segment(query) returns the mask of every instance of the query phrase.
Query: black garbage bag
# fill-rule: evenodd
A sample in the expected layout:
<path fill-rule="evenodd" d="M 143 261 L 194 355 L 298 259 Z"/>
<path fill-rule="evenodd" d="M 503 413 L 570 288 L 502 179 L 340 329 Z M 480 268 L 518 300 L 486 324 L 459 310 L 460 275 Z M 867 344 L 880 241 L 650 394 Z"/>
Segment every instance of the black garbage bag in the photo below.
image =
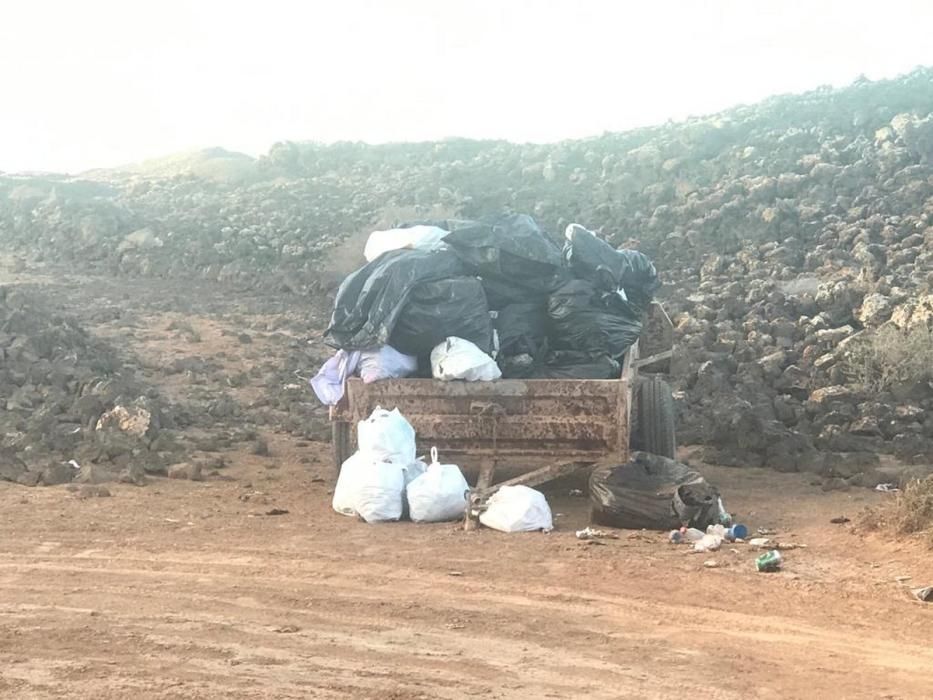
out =
<path fill-rule="evenodd" d="M 379 348 L 388 343 L 396 322 L 411 292 L 419 283 L 464 276 L 467 272 L 461 259 L 452 250 L 421 250 L 406 249 L 389 251 L 348 276 L 339 287 L 330 324 L 324 336 L 325 343 L 333 347 L 350 351 Z"/>
<path fill-rule="evenodd" d="M 621 364 L 607 355 L 591 356 L 581 352 L 571 351 L 555 351 L 548 354 L 543 364 L 536 366 L 527 378 L 552 379 L 618 379 L 621 375 Z"/>
<path fill-rule="evenodd" d="M 622 288 L 630 302 L 643 308 L 651 302 L 661 284 L 655 267 L 649 258 L 639 251 L 623 249 L 617 250 L 590 231 L 577 224 L 571 224 L 568 228 L 563 253 L 564 259 L 578 278 L 586 279 L 604 291 L 613 291 Z"/>
<path fill-rule="evenodd" d="M 512 356 L 500 356 L 498 362 L 503 378 L 524 379 L 617 379 L 621 376 L 621 364 L 606 355 L 593 357 L 585 353 L 571 351 L 545 352 L 543 360 L 526 353 Z"/>
<path fill-rule="evenodd" d="M 472 272 L 483 279 L 493 308 L 500 308 L 499 303 L 530 301 L 550 293 L 562 279 L 561 249 L 542 231 L 531 217 L 517 214 L 500 217 L 489 222 L 482 222 L 453 231 L 444 238 L 444 242 L 453 248 Z"/>
<path fill-rule="evenodd" d="M 546 342 L 549 325 L 546 301 L 540 300 L 536 302 L 509 304 L 498 311 L 495 325 L 498 335 L 500 355 L 511 356 L 526 354 L 537 357 Z"/>
<path fill-rule="evenodd" d="M 551 344 L 553 348 L 583 352 L 593 356 L 607 355 L 618 362 L 627 350 L 639 337 L 642 329 L 641 310 L 625 300 L 616 292 L 599 292 L 591 282 L 583 280 L 571 280 L 560 287 L 549 297 L 548 312 L 551 322 Z"/>
<path fill-rule="evenodd" d="M 420 283 L 412 289 L 400 313 L 390 336 L 389 344 L 401 352 L 418 357 L 429 355 L 433 348 L 451 335 L 468 340 L 488 354 L 492 349 L 493 323 L 490 316 L 483 287 L 476 277 L 457 277 Z"/>
<path fill-rule="evenodd" d="M 589 489 L 594 523 L 614 527 L 636 529 L 668 530 L 685 526 L 695 527 L 704 530 L 711 524 L 718 522 L 719 510 L 719 491 L 694 470 L 671 459 L 643 452 L 633 452 L 628 463 L 619 466 L 596 468 L 590 476 Z"/>

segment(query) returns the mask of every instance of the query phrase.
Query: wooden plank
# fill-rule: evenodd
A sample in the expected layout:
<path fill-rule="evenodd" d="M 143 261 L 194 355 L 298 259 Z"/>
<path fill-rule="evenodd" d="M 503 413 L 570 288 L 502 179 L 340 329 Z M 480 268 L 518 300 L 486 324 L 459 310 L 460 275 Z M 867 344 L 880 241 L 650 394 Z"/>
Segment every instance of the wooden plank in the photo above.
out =
<path fill-rule="evenodd" d="M 484 458 L 480 465 L 480 469 L 475 488 L 471 489 L 469 496 L 469 501 L 464 521 L 464 530 L 469 531 L 476 529 L 478 526 L 478 518 L 473 511 L 473 503 L 482 500 L 482 495 L 489 489 L 493 481 L 497 464 L 496 458 Z"/>
<path fill-rule="evenodd" d="M 550 465 L 518 476 L 477 492 L 477 496 L 484 500 L 488 498 L 503 486 L 523 485 L 533 487 L 572 474 L 581 469 L 593 466 L 597 462 L 563 462 Z"/>

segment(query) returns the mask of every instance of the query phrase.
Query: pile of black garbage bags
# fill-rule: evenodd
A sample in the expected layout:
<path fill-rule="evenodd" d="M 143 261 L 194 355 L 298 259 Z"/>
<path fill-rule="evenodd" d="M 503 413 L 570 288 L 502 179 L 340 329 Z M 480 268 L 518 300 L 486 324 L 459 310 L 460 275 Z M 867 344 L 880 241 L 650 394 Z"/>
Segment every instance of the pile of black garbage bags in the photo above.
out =
<path fill-rule="evenodd" d="M 561 378 L 604 379 L 620 377 L 622 357 L 640 335 L 643 317 L 660 284 L 654 265 L 644 254 L 634 250 L 617 250 L 580 225 L 570 224 L 562 247 L 551 238 L 528 215 L 512 214 L 486 220 L 413 222 L 402 226 L 435 226 L 449 232 L 431 246 L 388 250 L 347 277 L 339 288 L 325 342 L 347 352 L 390 346 L 404 354 L 418 358 L 419 376 L 431 376 L 430 352 L 448 337 L 464 338 L 495 359 L 504 378 Z"/>

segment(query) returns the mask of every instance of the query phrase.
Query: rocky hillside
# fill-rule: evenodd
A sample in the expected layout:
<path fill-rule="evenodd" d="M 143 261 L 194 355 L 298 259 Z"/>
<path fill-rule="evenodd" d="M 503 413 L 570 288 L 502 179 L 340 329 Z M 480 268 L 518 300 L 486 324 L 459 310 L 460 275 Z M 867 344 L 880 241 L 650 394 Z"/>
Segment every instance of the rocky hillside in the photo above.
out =
<path fill-rule="evenodd" d="M 256 162 L 210 150 L 201 169 L 190 157 L 135 172 L 95 172 L 84 178 L 0 178 L 0 243 L 30 262 L 61 263 L 126 275 L 195 276 L 253 284 L 281 284 L 293 291 L 315 290 L 328 251 L 341 241 L 400 212 L 437 212 L 465 218 L 508 209 L 530 213 L 557 235 L 570 220 L 584 223 L 618 245 L 637 246 L 655 258 L 666 280 L 664 299 L 675 320 L 681 352 L 676 381 L 680 401 L 682 441 L 710 444 L 721 461 L 770 464 L 781 469 L 817 469 L 841 479 L 871 481 L 873 454 L 891 452 L 908 461 L 933 458 L 933 392 L 927 352 L 933 320 L 933 69 L 919 69 L 901 78 L 780 97 L 708 117 L 589 139 L 538 146 L 456 140 L 435 143 L 387 145 L 282 143 Z M 825 453 L 863 454 L 849 459 L 825 458 Z M 235 163 L 236 178 L 216 164 Z"/>

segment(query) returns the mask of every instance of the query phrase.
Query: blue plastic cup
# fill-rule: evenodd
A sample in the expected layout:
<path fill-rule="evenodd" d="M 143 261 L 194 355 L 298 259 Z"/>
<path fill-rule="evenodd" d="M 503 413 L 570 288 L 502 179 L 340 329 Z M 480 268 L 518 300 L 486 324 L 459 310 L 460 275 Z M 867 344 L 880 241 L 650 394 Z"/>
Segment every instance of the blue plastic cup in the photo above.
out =
<path fill-rule="evenodd" d="M 727 531 L 727 538 L 733 541 L 739 539 L 745 539 L 748 535 L 748 530 L 746 526 L 741 524 L 733 524 Z"/>

